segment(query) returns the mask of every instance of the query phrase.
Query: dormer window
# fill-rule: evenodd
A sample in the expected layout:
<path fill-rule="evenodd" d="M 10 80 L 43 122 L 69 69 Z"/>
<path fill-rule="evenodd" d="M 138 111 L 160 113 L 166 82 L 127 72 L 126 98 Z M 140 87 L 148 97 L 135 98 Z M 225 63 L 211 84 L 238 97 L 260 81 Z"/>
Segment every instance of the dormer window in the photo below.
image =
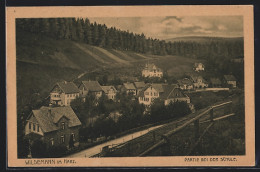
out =
<path fill-rule="evenodd" d="M 31 123 L 29 123 L 29 128 L 31 131 Z"/>
<path fill-rule="evenodd" d="M 61 129 L 64 130 L 65 128 L 65 122 L 62 122 L 61 125 Z"/>
<path fill-rule="evenodd" d="M 35 131 L 35 124 L 33 124 L 33 131 Z"/>
<path fill-rule="evenodd" d="M 37 132 L 39 132 L 39 125 L 37 125 Z"/>

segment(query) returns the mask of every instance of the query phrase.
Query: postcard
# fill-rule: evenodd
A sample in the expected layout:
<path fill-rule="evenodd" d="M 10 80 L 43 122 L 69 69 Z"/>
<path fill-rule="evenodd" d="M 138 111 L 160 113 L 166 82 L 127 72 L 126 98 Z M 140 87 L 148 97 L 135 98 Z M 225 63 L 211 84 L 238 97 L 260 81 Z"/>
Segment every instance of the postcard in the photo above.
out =
<path fill-rule="evenodd" d="M 164 6 L 129 6 L 19 7 L 7 7 L 6 17 L 7 65 L 7 139 L 8 167 L 143 167 L 240 166 L 255 166 L 254 55 L 253 6 L 245 5 L 180 6 L 166 5 Z"/>

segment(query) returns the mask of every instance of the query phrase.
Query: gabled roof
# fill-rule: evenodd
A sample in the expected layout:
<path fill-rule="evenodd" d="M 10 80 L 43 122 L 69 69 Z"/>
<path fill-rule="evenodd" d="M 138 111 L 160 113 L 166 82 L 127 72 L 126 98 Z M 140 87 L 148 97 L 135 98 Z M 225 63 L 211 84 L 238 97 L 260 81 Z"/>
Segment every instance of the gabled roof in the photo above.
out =
<path fill-rule="evenodd" d="M 193 83 L 194 81 L 195 83 L 199 80 L 197 79 L 203 79 L 201 80 L 205 83 L 206 82 L 202 76 L 198 75 L 190 75 L 190 77 Z"/>
<path fill-rule="evenodd" d="M 32 111 L 32 114 L 36 119 L 43 132 L 49 132 L 58 130 L 60 128 L 55 124 L 63 117 L 67 118 L 69 122 L 68 126 L 71 127 L 73 127 L 81 125 L 81 123 L 77 116 L 74 112 L 70 106 L 58 107 L 48 107 L 42 106 L 40 109 Z"/>
<path fill-rule="evenodd" d="M 146 85 L 143 81 L 139 82 L 134 82 L 135 87 L 138 89 L 144 88 Z"/>
<path fill-rule="evenodd" d="M 68 82 L 64 81 L 66 82 L 61 82 L 55 83 L 57 84 L 53 87 L 58 86 L 65 94 L 78 93 L 79 93 L 79 90 L 77 86 L 72 82 Z"/>
<path fill-rule="evenodd" d="M 177 86 L 178 85 L 163 85 L 164 92 L 160 95 L 160 99 L 167 100 L 165 99 L 174 98 L 181 97 L 185 97 L 185 96 Z M 177 89 L 178 89 L 179 94 L 178 95 L 177 97 L 175 94 L 173 94 L 176 88 Z"/>
<path fill-rule="evenodd" d="M 116 92 L 117 91 L 114 86 L 101 86 L 102 90 L 107 94 L 108 93 L 110 89 L 112 89 Z"/>
<path fill-rule="evenodd" d="M 224 75 L 225 80 L 228 81 L 236 81 L 236 78 L 232 75 Z"/>
<path fill-rule="evenodd" d="M 149 84 L 141 90 L 139 94 L 140 97 L 144 97 L 144 93 L 147 89 L 147 88 L 151 87 L 158 91 L 160 94 L 160 99 L 162 95 L 163 97 L 166 96 L 166 98 L 169 93 L 173 88 L 177 88 L 178 86 L 175 84 L 171 85 L 163 84 Z"/>
<path fill-rule="evenodd" d="M 123 86 L 128 90 L 135 90 L 136 89 L 133 83 L 123 83 Z"/>
<path fill-rule="evenodd" d="M 178 83 L 181 85 L 185 85 L 183 84 L 188 85 L 192 85 L 192 81 L 191 80 L 187 78 L 182 78 L 184 79 L 178 80 Z"/>
<path fill-rule="evenodd" d="M 216 78 L 210 78 L 210 82 L 215 85 L 220 85 L 221 83 L 220 79 Z"/>
<path fill-rule="evenodd" d="M 156 70 L 154 69 L 161 71 L 161 69 L 156 66 L 156 65 L 148 63 L 148 64 L 145 65 L 145 69 L 151 71 Z"/>
<path fill-rule="evenodd" d="M 88 89 L 90 91 L 97 92 L 98 91 L 102 91 L 102 89 L 98 81 L 82 81 L 82 83 L 86 89 Z"/>

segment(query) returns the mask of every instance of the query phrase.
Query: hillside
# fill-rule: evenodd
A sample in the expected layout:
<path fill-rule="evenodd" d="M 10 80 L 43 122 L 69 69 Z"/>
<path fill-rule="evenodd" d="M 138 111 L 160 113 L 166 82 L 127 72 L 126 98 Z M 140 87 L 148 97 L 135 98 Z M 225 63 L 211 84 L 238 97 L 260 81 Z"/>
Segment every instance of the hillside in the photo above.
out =
<path fill-rule="evenodd" d="M 164 56 L 142 54 L 130 51 L 122 51 L 114 49 L 106 49 L 79 42 L 68 40 L 59 40 L 37 34 L 22 31 L 17 33 L 17 73 L 18 109 L 30 104 L 33 99 L 40 100 L 45 98 L 52 87 L 57 81 L 66 80 L 70 81 L 76 79 L 81 74 L 87 72 L 86 76 L 83 76 L 82 79 L 86 79 L 91 74 L 97 76 L 107 75 L 111 78 L 123 77 L 124 78 L 140 76 L 143 66 L 148 62 L 153 62 L 164 70 L 167 71 L 170 76 L 179 77 L 183 75 L 187 72 L 192 72 L 192 67 L 195 62 L 201 61 L 201 60 L 185 57 L 168 55 Z"/>
<path fill-rule="evenodd" d="M 231 38 L 225 37 L 209 37 L 193 36 L 188 36 L 186 37 L 179 37 L 167 39 L 164 41 L 169 42 L 193 42 L 202 43 L 206 43 L 214 41 L 229 41 L 227 42 L 232 41 L 230 42 L 239 41 L 243 41 L 243 37 L 229 37 Z"/>

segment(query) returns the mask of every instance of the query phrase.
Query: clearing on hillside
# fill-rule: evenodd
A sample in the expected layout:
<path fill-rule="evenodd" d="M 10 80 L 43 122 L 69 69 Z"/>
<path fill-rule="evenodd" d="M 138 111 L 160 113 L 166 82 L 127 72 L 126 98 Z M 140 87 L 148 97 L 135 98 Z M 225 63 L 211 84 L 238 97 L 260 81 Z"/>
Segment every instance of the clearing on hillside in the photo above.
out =
<path fill-rule="evenodd" d="M 92 46 L 94 48 L 106 55 L 108 57 L 119 63 L 127 65 L 131 64 L 129 62 L 122 59 L 121 59 L 108 51 L 102 48 L 98 47 Z"/>

